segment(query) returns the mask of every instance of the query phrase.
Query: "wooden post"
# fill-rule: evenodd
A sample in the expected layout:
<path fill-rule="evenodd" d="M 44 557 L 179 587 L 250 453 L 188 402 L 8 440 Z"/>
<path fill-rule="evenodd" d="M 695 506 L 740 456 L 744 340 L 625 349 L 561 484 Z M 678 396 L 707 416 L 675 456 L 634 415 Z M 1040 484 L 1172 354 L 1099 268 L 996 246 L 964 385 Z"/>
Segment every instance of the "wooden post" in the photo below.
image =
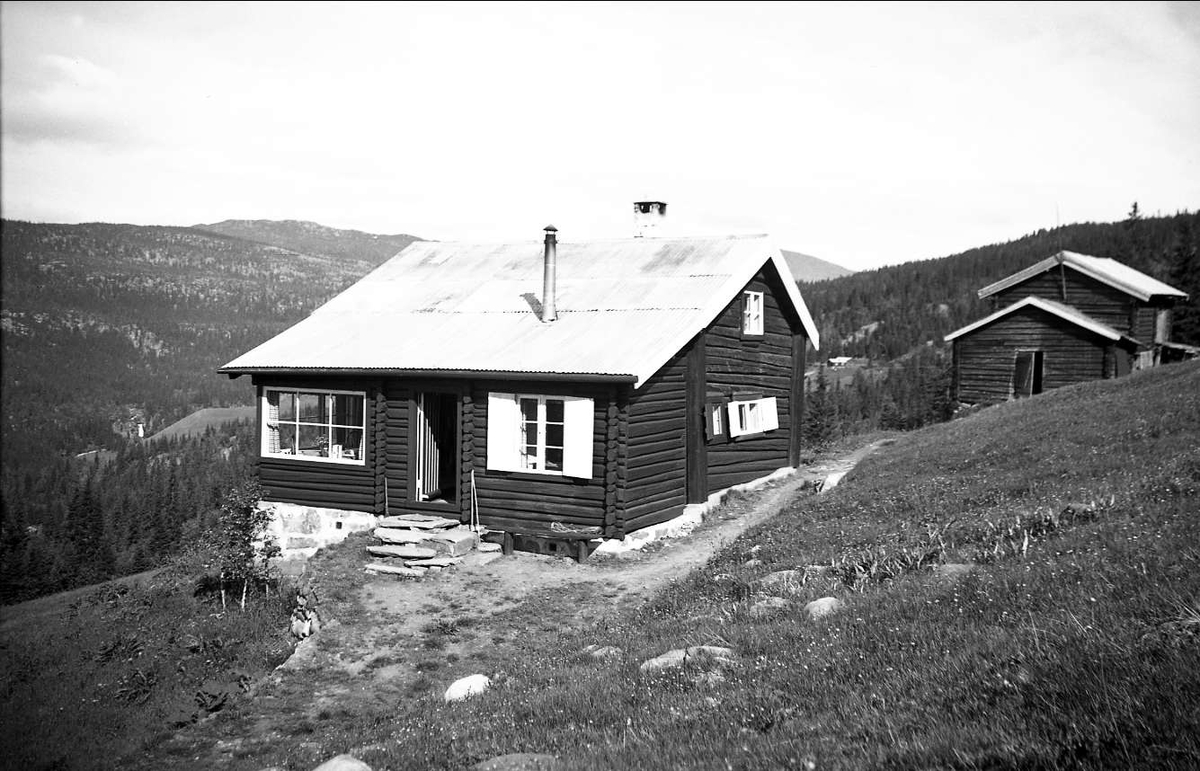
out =
<path fill-rule="evenodd" d="M 705 432 L 706 380 L 706 335 L 702 331 L 691 343 L 686 357 L 685 436 L 686 458 L 686 503 L 702 503 L 708 499 L 707 448 Z"/>

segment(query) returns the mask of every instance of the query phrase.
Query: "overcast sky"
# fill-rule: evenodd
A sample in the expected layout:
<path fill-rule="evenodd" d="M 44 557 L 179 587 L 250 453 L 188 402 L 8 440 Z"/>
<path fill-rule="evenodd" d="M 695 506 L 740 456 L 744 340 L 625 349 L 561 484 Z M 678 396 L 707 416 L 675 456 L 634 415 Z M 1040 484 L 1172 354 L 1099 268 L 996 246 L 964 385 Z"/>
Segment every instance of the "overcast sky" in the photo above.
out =
<path fill-rule="evenodd" d="M 1135 199 L 1146 214 L 1200 209 L 1200 3 L 875 4 L 638 2 L 634 3 L 312 3 L 2 3 L 2 204 L 4 217 L 40 221 L 190 225 L 230 219 L 305 219 L 336 227 L 448 240 L 536 239 L 553 222 L 562 240 L 631 236 L 633 200 L 666 200 L 672 233 L 769 232 L 783 246 L 857 269 L 940 256 L 1068 222 L 1122 220 Z"/>

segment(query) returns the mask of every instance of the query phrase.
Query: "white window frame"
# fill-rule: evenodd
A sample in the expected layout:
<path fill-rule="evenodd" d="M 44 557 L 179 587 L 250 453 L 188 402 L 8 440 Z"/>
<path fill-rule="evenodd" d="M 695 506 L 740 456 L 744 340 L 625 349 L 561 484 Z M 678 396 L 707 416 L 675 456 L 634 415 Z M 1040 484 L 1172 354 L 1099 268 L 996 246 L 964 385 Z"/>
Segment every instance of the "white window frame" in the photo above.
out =
<path fill-rule="evenodd" d="M 366 462 L 367 429 L 366 391 L 340 390 L 301 387 L 262 387 L 260 400 L 261 428 L 261 457 L 316 463 L 363 466 Z M 271 433 L 282 421 L 295 425 L 297 437 L 301 426 L 322 426 L 326 428 L 325 443 L 330 449 L 340 446 L 333 443 L 333 430 L 337 428 L 359 430 L 362 436 L 358 458 L 353 458 L 311 455 L 273 450 L 271 446 Z M 326 411 L 328 422 L 300 421 L 298 408 L 294 420 L 284 421 L 271 418 L 271 394 L 309 394 L 322 396 L 327 400 Z M 347 396 L 360 398 L 362 402 L 362 424 L 350 425 L 333 422 L 334 413 L 332 401 L 333 396 Z"/>
<path fill-rule="evenodd" d="M 760 336 L 764 334 L 764 292 L 746 290 L 743 294 L 742 332 L 746 335 Z"/>
<path fill-rule="evenodd" d="M 738 438 L 758 435 L 778 429 L 777 397 L 767 397 L 750 400 L 734 400 L 729 402 L 728 409 L 729 432 L 731 437 Z"/>
<path fill-rule="evenodd" d="M 487 469 L 528 474 L 589 479 L 593 477 L 593 445 L 594 399 L 552 394 L 512 393 L 489 392 L 488 396 L 487 441 Z M 563 401 L 563 468 L 559 470 L 545 469 L 545 405 L 547 400 Z M 537 462 L 541 468 L 525 468 L 523 458 L 524 437 L 520 404 L 522 399 L 538 399 Z"/>

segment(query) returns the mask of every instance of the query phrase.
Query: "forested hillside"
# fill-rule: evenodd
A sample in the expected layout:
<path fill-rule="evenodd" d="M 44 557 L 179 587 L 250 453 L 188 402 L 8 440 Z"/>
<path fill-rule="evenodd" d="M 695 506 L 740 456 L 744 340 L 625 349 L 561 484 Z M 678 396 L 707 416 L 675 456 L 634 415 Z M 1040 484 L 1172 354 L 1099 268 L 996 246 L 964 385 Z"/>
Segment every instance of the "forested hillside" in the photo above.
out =
<path fill-rule="evenodd" d="M 311 222 L 290 220 L 281 221 L 263 220 L 227 220 L 219 223 L 194 225 L 194 229 L 284 248 L 303 254 L 318 255 L 353 261 L 365 261 L 377 265 L 398 253 L 414 241 L 423 240 L 407 234 L 382 235 L 353 230 L 336 229 Z"/>
<path fill-rule="evenodd" d="M 326 228 L 306 253 L 240 237 L 180 228 L 99 224 L 61 225 L 4 221 L 2 234 L 4 421 L 5 467 L 51 463 L 55 455 L 114 445 L 113 426 L 137 411 L 150 433 L 201 407 L 248 403 L 250 395 L 244 382 L 232 382 L 214 373 L 217 367 L 289 326 L 394 253 L 394 237 L 361 254 L 343 245 L 323 250 L 322 241 L 332 237 Z"/>
<path fill-rule="evenodd" d="M 9 601 L 147 567 L 178 547 L 179 527 L 215 504 L 216 488 L 240 473 L 243 443 L 224 444 L 217 455 L 203 447 L 230 440 L 228 435 L 144 446 L 129 438 L 137 421 L 151 434 L 199 408 L 251 404 L 253 395 L 246 378 L 232 381 L 215 373 L 217 367 L 289 326 L 414 240 L 411 236 L 371 236 L 303 223 L 239 222 L 206 227 L 234 231 L 235 235 L 186 228 L 99 224 L 62 225 L 4 221 L 0 227 L 0 335 L 3 341 L 3 403 L 0 561 L 4 566 L 2 599 Z M 79 460 L 76 455 L 94 448 L 108 451 Z"/>

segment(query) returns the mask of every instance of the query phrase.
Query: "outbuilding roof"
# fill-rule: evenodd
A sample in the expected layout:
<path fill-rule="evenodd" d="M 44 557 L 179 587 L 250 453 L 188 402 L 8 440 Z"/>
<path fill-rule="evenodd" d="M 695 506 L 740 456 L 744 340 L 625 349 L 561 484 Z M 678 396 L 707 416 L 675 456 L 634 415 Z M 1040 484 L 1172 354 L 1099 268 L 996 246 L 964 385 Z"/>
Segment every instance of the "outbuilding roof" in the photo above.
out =
<path fill-rule="evenodd" d="M 1113 328 L 1094 319 L 1069 306 L 1050 300 L 1029 296 L 986 317 L 946 335 L 943 339 L 948 342 L 988 325 L 1023 308 L 1034 307 L 1052 314 L 1066 321 L 1112 341 L 1125 339 L 1132 343 L 1137 342 Z"/>
<path fill-rule="evenodd" d="M 984 298 L 1021 283 L 1061 264 L 1147 302 L 1152 296 L 1161 296 L 1186 298 L 1187 294 L 1111 258 L 1100 258 L 1064 250 L 1021 271 L 980 289 L 977 296 Z"/>
<path fill-rule="evenodd" d="M 819 345 L 818 331 L 781 253 L 765 235 L 696 238 L 638 238 L 557 244 L 556 322 L 540 321 L 545 247 L 541 241 L 509 243 L 416 242 L 290 328 L 220 368 L 222 373 L 390 371 L 622 376 L 641 385 L 699 333 L 728 305 L 759 271 L 769 264 L 780 276 L 789 304 L 815 347 Z"/>

